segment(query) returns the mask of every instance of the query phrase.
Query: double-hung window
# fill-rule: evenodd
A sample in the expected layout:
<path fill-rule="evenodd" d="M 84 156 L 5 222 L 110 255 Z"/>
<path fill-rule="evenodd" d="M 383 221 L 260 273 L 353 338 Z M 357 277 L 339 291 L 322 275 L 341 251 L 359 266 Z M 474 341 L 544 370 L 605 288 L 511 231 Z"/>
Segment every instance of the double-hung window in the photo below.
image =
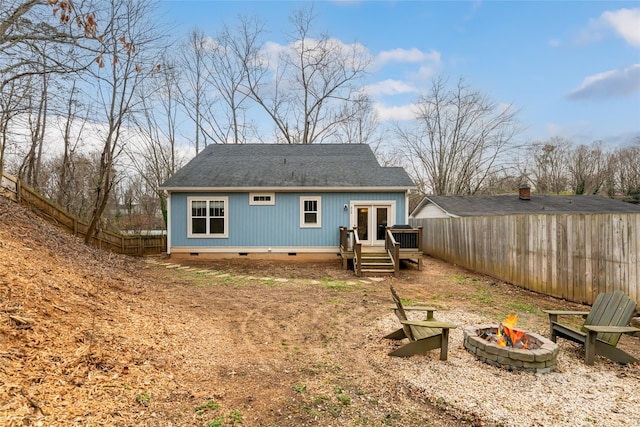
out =
<path fill-rule="evenodd" d="M 300 199 L 300 227 L 305 228 L 317 228 L 321 227 L 321 196 L 302 196 Z"/>
<path fill-rule="evenodd" d="M 189 213 L 189 237 L 195 237 L 224 238 L 228 237 L 228 197 L 216 197 L 204 198 L 188 197 Z"/>

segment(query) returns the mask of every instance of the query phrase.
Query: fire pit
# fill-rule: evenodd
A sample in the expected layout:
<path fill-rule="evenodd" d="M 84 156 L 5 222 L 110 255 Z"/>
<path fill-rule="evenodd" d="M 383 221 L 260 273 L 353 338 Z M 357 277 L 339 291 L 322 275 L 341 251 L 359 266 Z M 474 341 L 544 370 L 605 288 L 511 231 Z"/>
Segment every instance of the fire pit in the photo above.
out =
<path fill-rule="evenodd" d="M 464 345 L 467 350 L 475 355 L 478 359 L 491 365 L 511 370 L 532 371 L 538 373 L 545 373 L 550 372 L 555 368 L 557 361 L 558 348 L 557 344 L 539 335 L 514 328 L 516 318 L 509 317 L 499 325 L 477 325 L 464 328 Z"/>

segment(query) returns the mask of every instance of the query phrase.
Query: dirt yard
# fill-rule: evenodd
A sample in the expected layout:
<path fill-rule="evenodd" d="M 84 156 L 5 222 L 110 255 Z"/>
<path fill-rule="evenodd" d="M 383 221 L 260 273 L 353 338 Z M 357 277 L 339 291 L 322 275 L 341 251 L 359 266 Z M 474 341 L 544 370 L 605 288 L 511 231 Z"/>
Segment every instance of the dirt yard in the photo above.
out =
<path fill-rule="evenodd" d="M 159 257 L 143 260 L 114 255 L 91 248 L 0 197 L 0 426 L 382 426 L 639 425 L 640 421 L 640 367 L 619 366 L 598 357 L 595 367 L 585 367 L 581 348 L 562 341 L 557 373 L 541 374 L 507 372 L 476 361 L 461 345 L 461 327 L 479 322 L 497 323 L 509 313 L 518 313 L 520 327 L 548 336 L 546 318 L 541 309 L 589 309 L 582 306 L 538 295 L 426 257 L 423 272 L 407 265 L 399 278 L 356 278 L 351 271 L 341 271 L 340 262 L 314 264 L 260 262 L 247 259 L 177 265 Z M 461 325 L 451 335 L 449 361 L 438 361 L 438 351 L 403 359 L 386 356 L 400 344 L 381 338 L 399 325 L 390 310 L 389 283 L 393 283 L 407 303 L 437 306 L 436 318 Z M 640 356 L 640 338 L 626 336 L 620 346 Z M 527 408 L 520 409 L 505 401 L 504 393 L 510 393 Z"/>

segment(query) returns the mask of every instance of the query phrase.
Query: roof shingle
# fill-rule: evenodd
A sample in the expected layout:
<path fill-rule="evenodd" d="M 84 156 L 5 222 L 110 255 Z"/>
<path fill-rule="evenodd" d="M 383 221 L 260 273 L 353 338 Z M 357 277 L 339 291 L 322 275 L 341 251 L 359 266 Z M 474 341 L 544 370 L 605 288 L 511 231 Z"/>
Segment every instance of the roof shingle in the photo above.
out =
<path fill-rule="evenodd" d="M 481 216 L 527 214 L 563 214 L 586 213 L 640 213 L 640 206 L 596 195 L 531 195 L 531 200 L 522 200 L 516 195 L 497 195 L 493 196 L 428 196 L 427 198 L 447 212 L 457 216 Z"/>
<path fill-rule="evenodd" d="M 325 188 L 359 188 L 363 187 L 398 188 L 411 189 L 415 185 L 402 167 L 381 167 L 370 147 L 362 144 L 324 144 L 302 145 L 268 144 L 210 145 L 206 148 L 161 186 L 172 190 L 184 188 L 292 188 L 304 187 Z"/>

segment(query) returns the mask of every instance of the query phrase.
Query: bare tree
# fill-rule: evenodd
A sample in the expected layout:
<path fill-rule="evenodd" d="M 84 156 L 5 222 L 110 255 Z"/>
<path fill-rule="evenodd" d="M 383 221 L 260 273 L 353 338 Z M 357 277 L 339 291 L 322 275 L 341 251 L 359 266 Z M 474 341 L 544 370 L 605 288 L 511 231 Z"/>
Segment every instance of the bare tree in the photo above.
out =
<path fill-rule="evenodd" d="M 146 78 L 158 70 L 157 58 L 162 47 L 160 38 L 151 19 L 152 11 L 150 2 L 146 0 L 110 0 L 105 15 L 100 17 L 100 21 L 105 23 L 106 28 L 100 38 L 104 51 L 97 62 L 97 67 L 92 70 L 93 84 L 97 93 L 96 103 L 101 109 L 100 113 L 104 128 L 102 151 L 95 183 L 95 194 L 91 217 L 85 241 L 90 242 L 109 201 L 109 196 L 116 182 L 115 163 L 122 151 L 124 143 L 123 136 L 126 130 L 126 123 L 137 106 L 134 95 L 137 87 Z"/>
<path fill-rule="evenodd" d="M 83 104 L 79 98 L 81 92 L 77 87 L 77 82 L 74 80 L 70 82 L 71 86 L 67 89 L 68 93 L 65 111 L 61 115 L 59 123 L 63 146 L 63 153 L 61 158 L 57 158 L 52 161 L 52 167 L 55 172 L 54 178 L 51 184 L 54 188 L 52 197 L 61 206 L 82 218 L 85 213 L 91 179 L 81 174 L 81 170 L 92 170 L 87 167 L 82 167 L 79 163 L 91 164 L 86 156 L 79 156 L 78 149 L 81 145 L 83 132 L 91 114 L 91 106 Z M 80 198 L 79 203 L 74 199 Z M 80 187 L 85 187 L 81 191 Z"/>
<path fill-rule="evenodd" d="M 166 225 L 167 215 L 166 194 L 158 187 L 177 171 L 182 163 L 182 159 L 177 153 L 177 120 L 178 100 L 180 96 L 178 72 L 175 64 L 166 59 L 162 63 L 161 70 L 138 88 L 142 107 L 134 117 L 139 142 L 128 147 L 126 151 L 129 161 L 137 175 L 143 179 L 147 188 L 154 193 L 159 202 L 160 208 Z"/>
<path fill-rule="evenodd" d="M 338 126 L 345 119 L 341 114 L 345 105 L 356 101 L 360 82 L 371 59 L 365 49 L 359 44 L 346 45 L 322 33 L 318 38 L 312 37 L 313 9 L 297 11 L 291 18 L 294 31 L 289 44 L 274 61 L 264 56 L 246 64 L 248 81 L 247 91 L 273 122 L 276 129 L 276 140 L 288 143 L 310 144 L 330 139 Z"/>
<path fill-rule="evenodd" d="M 85 67 L 87 63 L 80 65 L 68 60 L 68 51 L 77 48 L 79 40 L 96 37 L 98 28 L 95 14 L 91 9 L 95 6 L 89 1 L 3 0 L 0 9 L 0 89 L 13 80 L 36 74 L 41 74 L 43 70 L 31 67 L 34 63 L 38 63 L 43 56 L 48 57 L 48 66 L 44 73 L 64 72 Z"/>
<path fill-rule="evenodd" d="M 39 183 L 39 178 L 42 161 L 42 153 L 47 122 L 50 80 L 49 75 L 45 70 L 47 70 L 46 57 L 43 57 L 42 68 L 42 73 L 37 76 L 31 76 L 29 80 L 33 81 L 37 81 L 41 84 L 39 93 L 34 90 L 33 96 L 29 97 L 28 111 L 28 115 L 30 135 L 30 147 L 19 169 L 18 177 L 35 188 L 40 190 Z M 37 106 L 34 106 L 34 101 Z"/>
<path fill-rule="evenodd" d="M 13 101 L 20 99 L 21 103 L 2 103 L 16 109 L 16 111 L 3 110 L 4 138 L 7 136 L 8 117 L 15 118 L 19 112 L 30 113 L 33 119 L 29 124 L 31 132 L 30 147 L 20 169 L 29 183 L 38 186 L 38 181 L 41 170 L 43 142 L 47 121 L 46 117 L 51 94 L 48 90 L 52 74 L 62 74 L 83 70 L 95 57 L 95 53 L 84 56 L 77 54 L 83 47 L 87 47 L 83 42 L 89 40 L 96 42 L 98 28 L 95 14 L 93 10 L 97 2 L 90 0 L 64 1 L 44 0 L 3 0 L 0 9 L 0 93 L 14 92 L 17 81 L 22 81 L 21 85 L 25 87 L 27 82 L 35 83 L 39 80 L 42 84 L 40 94 L 29 92 L 29 96 L 12 97 Z M 7 142 L 6 138 L 0 150 L 5 151 Z M 1 170 L 4 162 L 0 164 Z"/>
<path fill-rule="evenodd" d="M 634 203 L 640 203 L 640 138 L 636 138 L 635 142 L 630 146 L 618 148 L 614 154 L 614 162 L 616 193 L 620 195 L 624 200 Z"/>
<path fill-rule="evenodd" d="M 438 195 L 454 195 L 477 194 L 487 183 L 487 179 L 494 171 L 499 159 L 515 147 L 515 137 L 519 130 L 513 105 L 499 106 L 483 94 L 470 88 L 460 78 L 455 88 L 447 89 L 447 81 L 442 78 L 434 78 L 430 91 L 420 97 L 416 105 L 416 121 L 406 128 L 396 124 L 394 131 L 400 142 L 406 163 L 418 186 L 423 192 Z"/>
<path fill-rule="evenodd" d="M 379 123 L 377 115 L 374 109 L 370 98 L 365 94 L 361 93 L 355 97 L 352 103 L 343 105 L 343 109 L 339 115 L 343 119 L 336 125 L 335 140 L 340 143 L 355 144 L 370 144 L 375 153 L 383 140 L 383 135 L 380 131 Z"/>
<path fill-rule="evenodd" d="M 534 144 L 530 149 L 534 163 L 532 171 L 535 189 L 539 194 L 559 194 L 569 189 L 569 171 L 568 167 L 570 150 L 572 146 L 572 142 L 562 137 L 553 137 L 544 142 Z"/>
<path fill-rule="evenodd" d="M 208 122 L 206 127 L 203 131 L 207 134 L 208 138 L 216 143 L 244 143 L 251 135 L 256 134 L 256 126 L 246 115 L 249 101 L 247 68 L 245 64 L 253 63 L 258 55 L 260 46 L 257 41 L 263 30 L 261 21 L 257 18 L 241 17 L 237 28 L 233 29 L 225 25 L 219 34 L 211 42 L 207 55 L 206 68 L 207 66 L 206 82 L 215 94 L 207 114 Z"/>
<path fill-rule="evenodd" d="M 604 152 L 602 146 L 602 142 L 596 141 L 589 146 L 585 145 L 580 145 L 568 153 L 568 171 L 571 178 L 571 186 L 573 194 L 599 194 L 604 192 L 606 183 L 611 173 L 611 156 Z"/>
<path fill-rule="evenodd" d="M 25 81 L 13 80 L 3 86 L 0 92 L 0 177 L 4 171 L 5 157 L 6 150 L 10 143 L 10 139 L 12 135 L 11 130 L 11 125 L 15 118 L 26 111 L 26 105 L 25 98 L 30 95 L 30 88 Z"/>
<path fill-rule="evenodd" d="M 89 221 L 94 197 L 92 190 L 95 186 L 94 178 L 98 175 L 99 153 L 86 154 L 74 150 L 70 152 L 69 157 L 65 159 L 64 155 L 55 156 L 44 160 L 44 169 L 48 172 L 46 178 L 42 183 L 44 195 L 54 200 L 69 212 L 84 220 Z"/>
<path fill-rule="evenodd" d="M 185 85 L 179 87 L 181 94 L 180 100 L 184 107 L 184 110 L 194 123 L 195 127 L 195 134 L 194 141 L 196 154 L 198 154 L 202 146 L 203 148 L 207 146 L 206 134 L 203 130 L 206 121 L 204 115 L 206 112 L 211 110 L 211 101 L 207 95 L 206 86 L 207 69 L 206 64 L 207 51 L 211 46 L 211 40 L 201 31 L 197 30 L 193 30 L 189 35 L 186 43 L 180 51 L 179 59 Z"/>

